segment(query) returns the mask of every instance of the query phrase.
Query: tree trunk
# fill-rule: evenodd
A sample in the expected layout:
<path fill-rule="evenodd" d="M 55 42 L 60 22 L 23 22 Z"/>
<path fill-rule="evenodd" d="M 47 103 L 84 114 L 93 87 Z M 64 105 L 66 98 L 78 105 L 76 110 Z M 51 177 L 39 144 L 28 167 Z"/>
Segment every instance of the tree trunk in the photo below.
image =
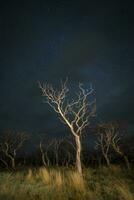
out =
<path fill-rule="evenodd" d="M 8 169 L 8 165 L 6 161 L 5 160 L 1 158 L 2 159 L 0 159 L 2 163 L 6 166 L 6 169 Z"/>
<path fill-rule="evenodd" d="M 56 149 L 57 152 L 55 152 L 56 166 L 58 167 L 59 165 L 58 152 Z"/>
<path fill-rule="evenodd" d="M 42 145 L 42 143 L 40 141 L 39 147 L 40 149 L 42 162 L 45 167 L 46 167 L 45 157 Z"/>
<path fill-rule="evenodd" d="M 76 148 L 76 168 L 79 174 L 82 175 L 82 171 L 81 160 L 81 145 L 80 136 L 75 136 Z"/>
<path fill-rule="evenodd" d="M 15 159 L 13 158 L 11 158 L 11 161 L 12 169 L 15 169 Z"/>
<path fill-rule="evenodd" d="M 7 152 L 6 151 L 6 155 L 10 160 L 12 169 L 15 169 L 16 165 L 15 161 L 15 157 L 14 157 Z"/>
<path fill-rule="evenodd" d="M 42 156 L 42 162 L 45 167 L 46 167 L 46 165 L 45 156 L 43 152 L 41 158 Z"/>
<path fill-rule="evenodd" d="M 127 157 L 124 153 L 125 152 L 123 152 L 120 150 L 118 150 L 114 148 L 117 153 L 122 157 L 124 158 L 126 165 L 128 170 L 130 170 L 130 165 L 129 161 Z"/>
<path fill-rule="evenodd" d="M 122 152 L 120 152 L 120 155 L 124 158 L 126 165 L 127 169 L 130 170 L 130 166 L 127 156 Z"/>
<path fill-rule="evenodd" d="M 104 156 L 108 167 L 110 166 L 110 161 L 107 155 Z"/>
<path fill-rule="evenodd" d="M 128 159 L 126 155 L 123 155 L 124 159 L 126 163 L 127 169 L 130 170 L 130 165 Z"/>

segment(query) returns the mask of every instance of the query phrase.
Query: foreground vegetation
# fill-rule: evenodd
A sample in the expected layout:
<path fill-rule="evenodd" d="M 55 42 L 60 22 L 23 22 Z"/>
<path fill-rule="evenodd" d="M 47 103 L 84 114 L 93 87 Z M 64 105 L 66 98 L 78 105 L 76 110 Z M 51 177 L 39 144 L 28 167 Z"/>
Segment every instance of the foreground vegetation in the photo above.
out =
<path fill-rule="evenodd" d="M 90 168 L 84 169 L 84 179 L 76 172 L 72 169 L 58 168 L 45 169 L 45 168 L 21 170 L 15 172 L 3 171 L 0 172 L 0 199 L 3 200 L 55 200 L 53 199 L 60 200 L 134 200 L 134 181 L 133 170 L 129 171 L 125 169 L 121 169 L 121 167 L 117 166 L 112 166 L 112 168 L 102 167 L 95 169 Z"/>

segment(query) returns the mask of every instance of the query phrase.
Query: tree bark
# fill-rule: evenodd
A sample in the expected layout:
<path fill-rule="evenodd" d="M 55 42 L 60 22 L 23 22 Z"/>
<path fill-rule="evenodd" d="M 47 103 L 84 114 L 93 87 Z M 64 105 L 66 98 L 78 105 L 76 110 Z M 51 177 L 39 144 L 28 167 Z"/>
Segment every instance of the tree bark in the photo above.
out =
<path fill-rule="evenodd" d="M 75 136 L 76 148 L 76 168 L 79 174 L 82 175 L 82 171 L 81 160 L 81 145 L 80 136 Z"/>

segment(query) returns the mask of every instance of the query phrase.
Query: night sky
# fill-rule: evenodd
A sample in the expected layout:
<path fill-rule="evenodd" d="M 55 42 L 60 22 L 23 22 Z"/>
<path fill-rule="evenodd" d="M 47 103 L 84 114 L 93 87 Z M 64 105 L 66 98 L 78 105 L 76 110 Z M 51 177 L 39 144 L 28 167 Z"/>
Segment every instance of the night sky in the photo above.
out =
<path fill-rule="evenodd" d="M 50 107 L 42 102 L 42 97 L 37 82 L 38 80 L 52 83 L 57 86 L 60 79 L 69 78 L 69 86 L 73 92 L 80 81 L 83 82 L 88 89 L 91 81 L 96 92 L 97 104 L 97 120 L 101 121 L 118 120 L 129 125 L 131 133 L 134 129 L 134 50 L 134 5 L 133 1 L 88 1 L 58 0 L 38 1 L 28 1 L 23 1 L 3 1 L 0 6 L 0 89 L 1 93 L 0 98 L 0 129 L 6 129 L 8 128 L 27 131 L 36 133 L 43 132 L 54 135 L 64 134 L 65 130 L 65 126 L 57 119 L 56 115 Z"/>

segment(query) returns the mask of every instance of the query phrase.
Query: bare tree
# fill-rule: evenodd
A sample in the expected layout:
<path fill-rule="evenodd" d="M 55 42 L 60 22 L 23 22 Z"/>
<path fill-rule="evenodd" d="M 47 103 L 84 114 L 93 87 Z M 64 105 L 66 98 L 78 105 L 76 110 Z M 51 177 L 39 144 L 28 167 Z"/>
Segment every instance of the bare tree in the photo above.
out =
<path fill-rule="evenodd" d="M 108 123 L 104 123 L 100 125 L 99 124 L 98 139 L 96 143 L 98 147 L 99 146 L 100 146 L 102 153 L 106 161 L 108 166 L 110 166 L 110 157 L 109 159 L 110 154 L 110 150 L 114 150 L 117 153 L 122 157 L 123 157 L 126 163 L 128 169 L 130 169 L 129 162 L 127 157 L 121 149 L 119 142 L 120 142 L 121 138 L 119 127 L 119 125 L 115 122 L 110 122 Z"/>
<path fill-rule="evenodd" d="M 111 145 L 114 151 L 122 157 L 123 157 L 123 158 L 125 161 L 126 165 L 128 169 L 129 170 L 130 170 L 130 166 L 129 161 L 123 150 L 121 149 L 120 145 L 119 141 L 120 143 L 121 137 L 119 134 L 120 130 L 119 132 L 119 125 L 116 123 L 113 124 L 112 122 L 111 127 L 109 127 L 112 133 L 113 137 L 112 136 L 112 141 Z"/>
<path fill-rule="evenodd" d="M 39 81 L 39 86 L 42 92 L 42 95 L 46 98 L 46 102 L 53 108 L 55 112 L 59 114 L 60 118 L 64 124 L 65 123 L 68 126 L 71 132 L 74 137 L 76 145 L 76 167 L 78 172 L 82 175 L 81 156 L 81 137 L 84 132 L 85 128 L 89 125 L 89 118 L 95 116 L 96 108 L 96 104 L 94 99 L 89 102 L 88 100 L 88 96 L 93 94 L 94 88 L 93 90 L 92 85 L 88 91 L 84 89 L 82 84 L 80 82 L 79 85 L 79 93 L 76 94 L 76 100 L 72 99 L 71 102 L 70 102 L 66 100 L 69 90 L 66 84 L 67 82 L 67 78 L 65 82 L 61 82 L 61 87 L 58 91 L 58 89 L 54 89 L 52 85 L 46 84 L 41 84 Z"/>
<path fill-rule="evenodd" d="M 4 160 L 1 159 L 1 160 L 6 166 L 8 169 L 8 161 L 11 165 L 12 169 L 15 169 L 16 165 L 16 162 L 15 161 L 18 150 L 23 146 L 23 144 L 28 137 L 27 136 L 24 132 L 21 132 L 15 133 L 11 131 L 9 131 L 5 132 L 5 133 L 1 135 L 0 142 L 0 150 L 6 159 Z M 6 160 L 7 158 L 7 162 Z"/>
<path fill-rule="evenodd" d="M 44 151 L 44 146 L 42 141 L 39 142 L 39 147 L 41 155 L 42 162 L 44 166 L 47 166 L 46 159 L 45 160 L 46 155 L 45 157 L 46 154 L 46 151 Z"/>
<path fill-rule="evenodd" d="M 59 165 L 59 154 L 60 148 L 64 140 L 65 139 L 54 139 L 52 143 L 52 145 L 54 152 L 55 160 L 57 168 Z"/>
<path fill-rule="evenodd" d="M 42 164 L 46 167 L 50 165 L 50 160 L 48 156 L 49 149 L 50 149 L 53 144 L 53 141 L 49 139 L 48 139 L 46 135 L 42 134 L 43 135 L 39 135 L 39 148 L 41 155 Z"/>
<path fill-rule="evenodd" d="M 65 140 L 62 142 L 61 149 L 62 165 L 65 166 L 67 166 L 68 168 L 69 165 L 74 163 L 74 160 L 75 156 L 74 156 L 76 151 L 76 147 L 73 140 L 71 139 L 73 138 L 68 137 L 63 139 Z"/>
<path fill-rule="evenodd" d="M 109 125 L 105 123 L 101 124 L 100 124 L 98 128 L 97 135 L 96 148 L 100 148 L 103 156 L 104 156 L 105 159 L 108 166 L 110 166 L 110 157 L 109 159 L 110 152 L 112 141 L 113 133 L 112 135 L 111 129 L 109 132 Z"/>

